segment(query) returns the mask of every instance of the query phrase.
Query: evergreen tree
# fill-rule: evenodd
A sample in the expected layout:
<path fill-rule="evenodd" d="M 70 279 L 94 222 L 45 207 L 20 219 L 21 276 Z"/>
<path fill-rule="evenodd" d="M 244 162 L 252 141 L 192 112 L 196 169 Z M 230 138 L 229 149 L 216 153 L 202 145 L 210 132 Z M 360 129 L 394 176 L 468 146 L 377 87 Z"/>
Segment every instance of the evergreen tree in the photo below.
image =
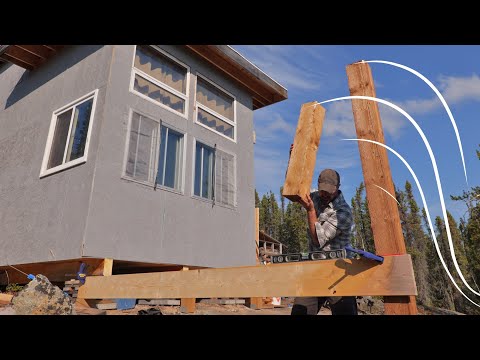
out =
<path fill-rule="evenodd" d="M 428 279 L 428 267 L 427 258 L 428 238 L 422 227 L 422 219 L 419 213 L 419 209 L 412 192 L 412 185 L 407 181 L 405 185 L 405 193 L 408 206 L 407 225 L 409 236 L 411 236 L 411 253 L 418 293 L 417 300 L 422 304 L 429 305 L 431 304 L 430 295 L 430 285 Z"/>
<path fill-rule="evenodd" d="M 451 310 L 455 310 L 454 299 L 454 293 L 458 291 L 452 284 L 441 263 L 435 250 L 435 257 L 432 253 L 428 255 L 430 272 L 428 277 L 431 285 L 431 289 L 432 299 L 434 306 Z M 453 263 L 450 256 L 448 254 L 448 240 L 446 234 L 444 221 L 438 216 L 435 219 L 436 237 L 438 242 L 438 246 L 448 268 L 452 274 Z"/>
<path fill-rule="evenodd" d="M 298 203 L 289 202 L 287 205 L 284 218 L 284 223 L 283 242 L 288 248 L 288 253 L 299 252 L 304 252 L 308 251 L 307 218 L 306 210 Z"/>

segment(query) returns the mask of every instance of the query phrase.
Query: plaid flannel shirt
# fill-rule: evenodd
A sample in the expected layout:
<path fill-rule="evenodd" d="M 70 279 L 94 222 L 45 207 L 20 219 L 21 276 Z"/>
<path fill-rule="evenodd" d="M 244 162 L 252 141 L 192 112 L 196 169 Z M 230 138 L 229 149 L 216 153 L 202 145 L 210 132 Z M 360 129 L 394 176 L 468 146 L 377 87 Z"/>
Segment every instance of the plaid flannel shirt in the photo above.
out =
<path fill-rule="evenodd" d="M 309 241 L 309 251 L 331 250 L 341 249 L 350 244 L 350 236 L 353 218 L 350 206 L 346 202 L 341 191 L 333 201 L 326 205 L 322 205 L 318 191 L 314 191 L 310 195 L 314 204 L 318 221 L 315 224 L 316 232 L 320 246 L 316 246 L 313 242 L 307 229 Z"/>

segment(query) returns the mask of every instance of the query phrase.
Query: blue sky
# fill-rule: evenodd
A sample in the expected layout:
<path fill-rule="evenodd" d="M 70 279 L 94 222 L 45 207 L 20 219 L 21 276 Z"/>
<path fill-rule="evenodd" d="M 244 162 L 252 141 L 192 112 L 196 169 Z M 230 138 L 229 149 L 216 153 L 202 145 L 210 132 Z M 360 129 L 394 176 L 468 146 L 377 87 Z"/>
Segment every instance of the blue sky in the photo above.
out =
<path fill-rule="evenodd" d="M 400 63 L 416 70 L 428 78 L 440 91 L 445 98 L 455 119 L 462 142 L 468 178 L 467 186 L 455 133 L 447 114 L 434 92 L 420 79 L 404 70 L 383 64 L 370 64 L 375 82 L 377 97 L 393 102 L 410 114 L 423 130 L 435 155 L 447 208 L 457 220 L 465 213 L 466 208 L 462 203 L 451 201 L 449 195 L 458 195 L 472 186 L 480 185 L 480 162 L 475 154 L 480 140 L 480 46 L 393 46 L 379 45 L 373 46 L 269 45 L 233 45 L 235 49 L 288 89 L 288 100 L 254 111 L 254 125 L 256 133 L 255 156 L 255 168 L 256 186 L 260 196 L 272 189 L 279 198 L 279 189 L 283 184 L 288 157 L 289 146 L 293 141 L 301 104 L 312 101 L 321 101 L 349 95 L 345 66 L 360 60 L 382 60 Z M 351 102 L 347 101 L 325 104 L 326 113 L 312 187 L 316 187 L 316 179 L 321 169 L 330 167 L 336 169 L 342 177 L 342 189 L 348 203 L 363 178 L 357 142 L 340 140 L 356 137 Z M 440 200 L 433 170 L 425 145 L 413 125 L 403 115 L 379 103 L 385 137 L 385 143 L 402 155 L 414 170 L 422 186 L 432 216 L 441 215 Z M 413 178 L 403 163 L 395 155 L 388 153 L 394 183 L 403 189 L 406 179 L 412 183 L 417 201 L 422 208 L 421 199 Z"/>

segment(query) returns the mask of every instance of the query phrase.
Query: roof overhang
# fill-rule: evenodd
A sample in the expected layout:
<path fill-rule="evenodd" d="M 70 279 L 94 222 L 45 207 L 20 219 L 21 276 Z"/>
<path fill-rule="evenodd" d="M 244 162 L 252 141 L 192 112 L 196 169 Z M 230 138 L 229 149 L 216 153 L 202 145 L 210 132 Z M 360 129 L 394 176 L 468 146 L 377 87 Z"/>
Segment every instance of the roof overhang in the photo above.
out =
<path fill-rule="evenodd" d="M 28 70 L 34 70 L 52 56 L 56 54 L 57 51 L 64 47 L 64 45 L 0 45 L 0 61 L 4 61 L 12 63 Z"/>
<path fill-rule="evenodd" d="M 287 89 L 274 80 L 233 48 L 227 45 L 184 45 L 190 50 L 203 59 L 211 64 L 231 79 L 242 86 L 252 96 L 253 102 L 253 110 L 255 110 L 275 103 L 287 99 L 288 95 Z M 4 61 L 12 63 L 29 70 L 34 70 L 51 57 L 55 55 L 65 45 L 0 45 L 0 61 Z"/>
<path fill-rule="evenodd" d="M 288 95 L 287 89 L 274 80 L 234 49 L 227 45 L 186 45 L 186 47 L 194 52 L 231 78 L 242 85 L 249 93 L 253 99 L 253 109 L 255 110 L 278 102 L 287 99 Z"/>

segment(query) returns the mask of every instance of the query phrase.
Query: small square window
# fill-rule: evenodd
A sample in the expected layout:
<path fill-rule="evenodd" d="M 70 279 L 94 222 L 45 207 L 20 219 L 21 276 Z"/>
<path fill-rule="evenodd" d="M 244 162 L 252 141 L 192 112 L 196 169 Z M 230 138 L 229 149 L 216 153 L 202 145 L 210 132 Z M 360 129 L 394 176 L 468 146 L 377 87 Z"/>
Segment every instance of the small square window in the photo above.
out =
<path fill-rule="evenodd" d="M 56 111 L 53 114 L 45 152 L 42 164 L 41 177 L 77 165 L 86 161 L 97 94 L 98 90 L 95 91 Z"/>

